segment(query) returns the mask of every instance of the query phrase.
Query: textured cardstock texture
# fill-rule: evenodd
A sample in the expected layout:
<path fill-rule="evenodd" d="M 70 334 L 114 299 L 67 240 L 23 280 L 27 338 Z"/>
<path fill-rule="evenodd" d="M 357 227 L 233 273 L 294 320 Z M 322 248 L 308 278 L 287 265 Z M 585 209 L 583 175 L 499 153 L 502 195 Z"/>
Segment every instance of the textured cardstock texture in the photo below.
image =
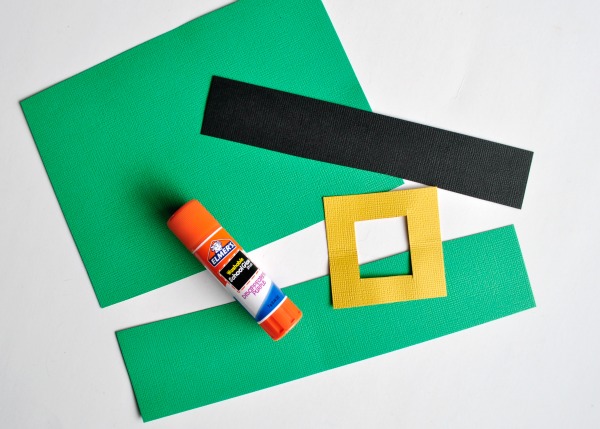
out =
<path fill-rule="evenodd" d="M 440 297 L 447 296 L 437 196 L 437 188 L 430 187 L 397 191 L 356 195 L 324 197 L 324 205 L 330 273 L 331 289 L 334 308 L 344 308 Z M 394 217 L 406 217 L 410 255 L 411 274 L 391 276 L 361 278 L 355 232 L 355 222 Z"/>
<path fill-rule="evenodd" d="M 201 135 L 200 128 L 212 74 L 247 80 L 368 110 L 369 106 L 326 12 L 320 0 L 240 0 L 130 50 L 24 100 L 21 105 L 44 164 L 101 306 L 117 303 L 194 274 L 203 268 L 165 227 L 169 215 L 188 199 L 198 199 L 249 251 L 323 220 L 322 196 L 391 190 L 403 183 L 400 179 L 254 148 Z"/>
<path fill-rule="evenodd" d="M 349 107 L 315 98 L 275 90 L 256 85 L 214 77 L 208 98 L 202 128 L 204 134 L 292 155 L 391 175 L 521 209 L 533 154 L 529 151 L 366 111 L 359 106 Z"/>
<path fill-rule="evenodd" d="M 303 312 L 303 318 L 291 332 L 278 342 L 271 340 L 237 302 L 116 332 L 117 337 L 143 419 L 148 421 L 273 386 L 423 342 L 534 307 L 535 304 L 514 227 L 509 226 L 443 243 L 448 293 L 446 298 L 411 301 L 382 305 L 335 310 L 331 304 L 329 277 L 324 277 L 286 288 L 285 292 Z M 410 272 L 409 255 L 405 253 L 362 266 L 364 275 L 382 276 Z"/>

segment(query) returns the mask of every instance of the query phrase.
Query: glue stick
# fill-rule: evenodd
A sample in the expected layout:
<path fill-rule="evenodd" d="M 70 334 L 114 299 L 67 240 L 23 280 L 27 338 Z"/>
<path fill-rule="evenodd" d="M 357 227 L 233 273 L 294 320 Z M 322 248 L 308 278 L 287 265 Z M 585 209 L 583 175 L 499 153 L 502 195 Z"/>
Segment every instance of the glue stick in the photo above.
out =
<path fill-rule="evenodd" d="M 281 339 L 295 326 L 302 317 L 302 313 L 290 299 L 286 297 L 270 278 L 249 259 L 243 249 L 206 209 L 196 200 L 191 200 L 176 211 L 167 222 L 169 228 L 194 255 L 217 279 L 229 292 L 255 319 L 262 328 L 275 340 Z"/>

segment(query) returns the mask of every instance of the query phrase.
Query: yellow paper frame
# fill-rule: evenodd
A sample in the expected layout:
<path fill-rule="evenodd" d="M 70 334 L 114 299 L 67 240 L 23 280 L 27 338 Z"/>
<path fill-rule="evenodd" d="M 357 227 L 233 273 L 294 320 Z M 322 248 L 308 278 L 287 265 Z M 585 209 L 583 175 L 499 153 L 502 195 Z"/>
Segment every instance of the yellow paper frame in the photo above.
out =
<path fill-rule="evenodd" d="M 331 288 L 334 308 L 346 308 L 447 296 L 439 217 L 437 191 L 437 187 L 427 187 L 414 189 L 357 195 L 324 197 L 325 222 L 329 257 Z M 354 223 L 360 221 L 397 217 L 406 216 L 409 246 L 411 254 L 412 274 L 372 278 L 360 278 Z"/>

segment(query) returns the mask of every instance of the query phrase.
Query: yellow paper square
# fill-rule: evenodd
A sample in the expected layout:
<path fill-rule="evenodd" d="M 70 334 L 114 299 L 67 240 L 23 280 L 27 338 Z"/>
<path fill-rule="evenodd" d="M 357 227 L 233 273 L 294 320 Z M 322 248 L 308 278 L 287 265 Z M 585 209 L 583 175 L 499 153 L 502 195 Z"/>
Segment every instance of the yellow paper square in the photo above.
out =
<path fill-rule="evenodd" d="M 334 308 L 345 308 L 447 296 L 436 187 L 423 188 L 359 195 L 324 197 L 324 206 L 330 269 L 330 278 Z M 408 228 L 408 238 L 411 255 L 412 275 L 403 275 L 373 278 L 360 278 L 354 223 L 360 221 L 397 217 L 406 216 Z"/>

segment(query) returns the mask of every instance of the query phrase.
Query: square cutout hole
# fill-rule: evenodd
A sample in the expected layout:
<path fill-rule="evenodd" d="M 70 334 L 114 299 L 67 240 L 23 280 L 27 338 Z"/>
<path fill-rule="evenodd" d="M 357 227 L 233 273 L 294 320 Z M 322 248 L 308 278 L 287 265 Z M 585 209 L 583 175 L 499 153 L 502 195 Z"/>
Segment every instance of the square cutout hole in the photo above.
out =
<path fill-rule="evenodd" d="M 354 223 L 356 242 L 361 278 L 382 277 L 401 275 L 410 275 L 412 272 L 409 259 L 408 272 L 406 267 L 398 266 L 395 271 L 375 274 L 371 274 L 371 270 L 363 269 L 363 265 L 375 261 L 388 258 L 398 254 L 409 250 L 407 219 L 406 217 L 393 217 L 372 220 L 358 221 Z"/>

